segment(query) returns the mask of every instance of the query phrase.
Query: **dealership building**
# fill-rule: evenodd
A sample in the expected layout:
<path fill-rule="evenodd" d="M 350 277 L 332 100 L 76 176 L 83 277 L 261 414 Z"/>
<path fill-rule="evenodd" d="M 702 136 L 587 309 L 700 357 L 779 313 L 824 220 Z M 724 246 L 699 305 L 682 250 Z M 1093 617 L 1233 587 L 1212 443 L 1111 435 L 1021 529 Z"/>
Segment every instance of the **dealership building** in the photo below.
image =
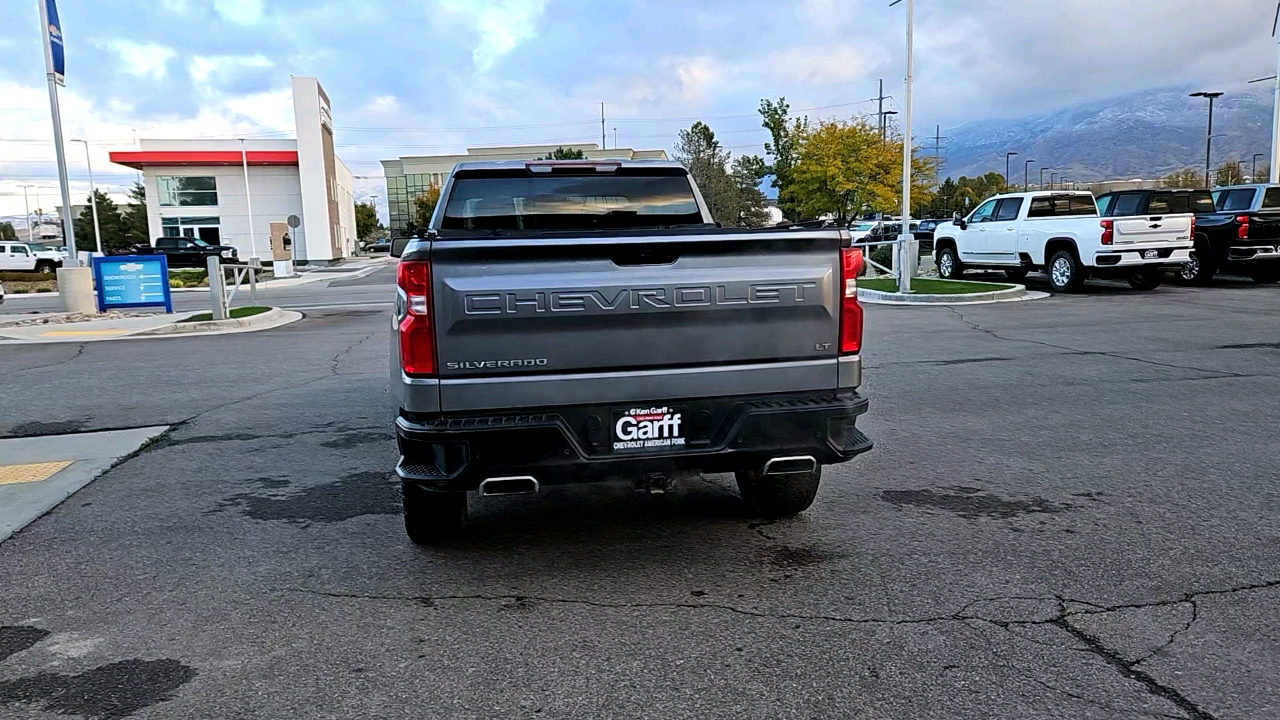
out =
<path fill-rule="evenodd" d="M 598 144 L 569 144 L 565 145 L 544 145 L 468 148 L 465 154 L 401 157 L 397 159 L 382 161 L 387 187 L 390 227 L 392 237 L 403 237 L 409 234 L 411 224 L 422 225 L 415 216 L 414 199 L 423 194 L 432 186 L 440 188 L 458 163 L 474 161 L 534 160 L 552 154 L 559 148 L 582 151 L 586 159 L 667 160 L 665 150 L 636 150 L 628 148 L 601 149 Z"/>
<path fill-rule="evenodd" d="M 146 191 L 150 237 L 184 237 L 236 247 L 242 260 L 256 256 L 266 261 L 291 259 L 297 264 L 330 264 L 356 252 L 356 233 L 352 174 L 334 152 L 333 123 L 329 99 L 315 77 L 292 77 L 296 139 L 201 140 L 141 140 L 135 150 L 110 152 L 111 162 L 140 170 Z M 290 229 L 291 215 L 299 227 Z"/>

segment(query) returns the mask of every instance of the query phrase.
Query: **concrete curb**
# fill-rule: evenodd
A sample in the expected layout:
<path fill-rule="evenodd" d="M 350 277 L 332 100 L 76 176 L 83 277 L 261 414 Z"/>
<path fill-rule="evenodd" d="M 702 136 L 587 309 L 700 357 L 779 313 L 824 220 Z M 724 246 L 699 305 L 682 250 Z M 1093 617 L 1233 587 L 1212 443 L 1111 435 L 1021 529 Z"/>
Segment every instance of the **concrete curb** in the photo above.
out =
<path fill-rule="evenodd" d="M 858 300 L 871 304 L 902 305 L 936 305 L 983 304 L 1028 299 L 1038 299 L 1046 294 L 1029 295 L 1024 285 L 1015 285 L 1011 289 L 981 293 L 937 295 L 892 293 L 858 288 Z"/>
<path fill-rule="evenodd" d="M 215 321 L 193 322 L 176 322 L 153 329 L 133 334 L 127 337 L 149 337 L 183 335 L 206 335 L 248 332 L 276 328 L 302 319 L 303 313 L 273 308 L 267 312 L 244 318 Z"/>

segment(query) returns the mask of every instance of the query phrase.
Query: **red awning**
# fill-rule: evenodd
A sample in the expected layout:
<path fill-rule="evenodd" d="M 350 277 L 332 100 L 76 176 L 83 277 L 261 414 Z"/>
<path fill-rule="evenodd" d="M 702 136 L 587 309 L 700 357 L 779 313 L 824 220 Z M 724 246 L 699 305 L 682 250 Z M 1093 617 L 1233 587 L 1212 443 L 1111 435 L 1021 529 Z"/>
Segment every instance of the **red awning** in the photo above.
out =
<path fill-rule="evenodd" d="M 148 167 L 207 166 L 240 166 L 243 160 L 241 152 L 237 150 L 204 151 L 200 150 L 164 150 L 160 151 L 122 151 L 109 153 L 110 162 L 138 169 Z M 257 166 L 294 166 L 298 164 L 298 153 L 294 150 L 249 150 L 244 154 L 248 165 Z"/>

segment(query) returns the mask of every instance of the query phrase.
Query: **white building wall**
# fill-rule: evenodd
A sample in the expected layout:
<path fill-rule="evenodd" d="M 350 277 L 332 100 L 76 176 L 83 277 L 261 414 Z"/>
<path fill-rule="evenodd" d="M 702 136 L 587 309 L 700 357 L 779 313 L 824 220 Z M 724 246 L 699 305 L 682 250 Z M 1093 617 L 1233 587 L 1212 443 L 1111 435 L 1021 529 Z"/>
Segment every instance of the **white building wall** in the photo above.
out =
<path fill-rule="evenodd" d="M 326 180 L 322 128 L 320 87 L 316 78 L 293 76 L 292 89 L 302 194 L 304 209 L 301 242 L 295 241 L 295 256 L 300 262 L 323 262 L 334 259 L 331 243 L 328 204 L 329 191 Z"/>
<path fill-rule="evenodd" d="M 340 160 L 336 159 L 336 197 L 339 208 L 339 234 L 341 238 L 344 256 L 349 257 L 355 254 L 358 239 L 356 229 L 354 201 L 354 179 L 350 170 Z"/>
<path fill-rule="evenodd" d="M 212 167 L 163 167 L 149 168 L 144 171 L 144 183 L 147 193 L 148 221 L 151 239 L 164 236 L 162 218 L 218 216 L 221 244 L 236 247 L 242 260 L 252 257 L 255 243 L 258 257 L 270 260 L 270 222 L 285 222 L 290 214 L 303 215 L 298 168 L 290 166 L 249 166 L 249 187 L 254 213 L 251 242 L 248 206 L 242 167 L 217 166 Z M 216 207 L 161 207 L 157 178 L 163 176 L 211 176 L 216 179 L 218 202 Z"/>

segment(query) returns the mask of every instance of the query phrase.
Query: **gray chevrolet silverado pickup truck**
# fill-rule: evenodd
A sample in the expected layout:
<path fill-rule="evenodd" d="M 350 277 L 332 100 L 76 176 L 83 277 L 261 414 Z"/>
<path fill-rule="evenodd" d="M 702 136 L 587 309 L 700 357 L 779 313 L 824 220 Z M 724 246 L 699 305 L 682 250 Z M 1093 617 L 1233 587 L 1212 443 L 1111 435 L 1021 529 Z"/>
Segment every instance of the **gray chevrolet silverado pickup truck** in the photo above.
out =
<path fill-rule="evenodd" d="M 666 162 L 612 161 L 463 162 L 446 182 L 429 227 L 419 237 L 395 242 L 392 253 L 400 257 L 392 337 L 392 387 L 400 407 L 396 421 L 406 529 L 414 543 L 432 543 L 458 535 L 467 521 L 467 491 L 486 496 L 535 493 L 547 485 L 627 479 L 640 491 L 664 492 L 679 478 L 703 472 L 735 472 L 741 495 L 762 517 L 797 515 L 813 503 L 824 466 L 844 462 L 871 449 L 872 442 L 855 427 L 868 402 L 859 395 L 863 314 L 855 289 L 863 258 L 844 229 L 720 229 L 711 219 L 700 193 L 683 166 Z"/>

